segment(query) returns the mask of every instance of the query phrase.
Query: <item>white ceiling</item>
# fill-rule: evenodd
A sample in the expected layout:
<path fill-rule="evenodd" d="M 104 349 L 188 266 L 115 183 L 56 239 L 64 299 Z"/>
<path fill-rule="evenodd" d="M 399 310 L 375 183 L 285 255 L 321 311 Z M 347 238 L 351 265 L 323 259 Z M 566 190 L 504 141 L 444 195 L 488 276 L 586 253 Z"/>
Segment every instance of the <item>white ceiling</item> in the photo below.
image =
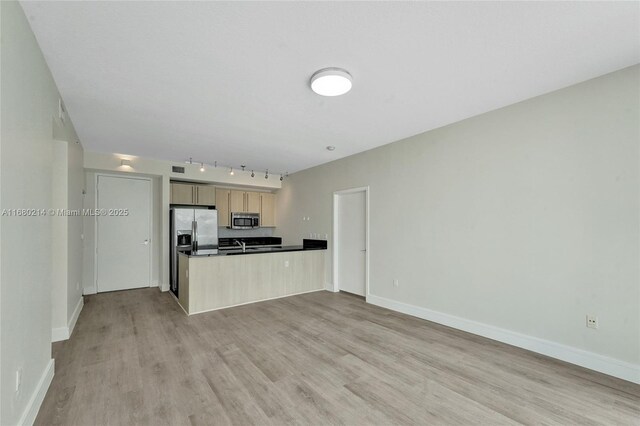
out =
<path fill-rule="evenodd" d="M 563 87 L 640 62 L 640 22 L 638 2 L 597 3 L 537 2 L 158 2 L 22 2 L 24 8 L 86 150 L 123 153 L 177 161 L 185 159 L 291 172 L 366 150 Z M 344 96 L 326 99 L 311 92 L 307 81 L 316 70 L 331 66 L 346 68 L 354 77 L 353 90 Z M 328 144 L 337 146 L 333 153 L 324 149 Z"/>

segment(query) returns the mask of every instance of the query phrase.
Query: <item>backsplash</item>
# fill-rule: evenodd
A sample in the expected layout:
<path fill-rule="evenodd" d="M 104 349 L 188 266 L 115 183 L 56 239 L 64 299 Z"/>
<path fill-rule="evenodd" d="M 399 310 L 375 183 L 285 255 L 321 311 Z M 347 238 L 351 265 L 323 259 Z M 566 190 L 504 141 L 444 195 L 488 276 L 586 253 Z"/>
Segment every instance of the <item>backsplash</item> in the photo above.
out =
<path fill-rule="evenodd" d="M 273 236 L 274 230 L 276 228 L 267 228 L 245 229 L 231 229 L 224 227 L 219 227 L 218 232 L 218 238 L 227 238 L 250 237 L 269 237 Z"/>

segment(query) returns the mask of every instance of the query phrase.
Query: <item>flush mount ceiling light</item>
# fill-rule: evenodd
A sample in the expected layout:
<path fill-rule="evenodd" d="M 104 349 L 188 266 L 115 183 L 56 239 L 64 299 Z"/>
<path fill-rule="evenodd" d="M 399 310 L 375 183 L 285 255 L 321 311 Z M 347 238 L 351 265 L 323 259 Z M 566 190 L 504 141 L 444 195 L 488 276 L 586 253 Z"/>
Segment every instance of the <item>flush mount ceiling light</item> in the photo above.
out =
<path fill-rule="evenodd" d="M 325 68 L 314 73 L 311 78 L 310 84 L 313 91 L 318 94 L 324 96 L 336 96 L 343 95 L 352 89 L 352 77 L 347 70 L 339 68 Z"/>
<path fill-rule="evenodd" d="M 329 151 L 333 151 L 335 150 L 335 146 L 328 146 L 325 148 Z"/>

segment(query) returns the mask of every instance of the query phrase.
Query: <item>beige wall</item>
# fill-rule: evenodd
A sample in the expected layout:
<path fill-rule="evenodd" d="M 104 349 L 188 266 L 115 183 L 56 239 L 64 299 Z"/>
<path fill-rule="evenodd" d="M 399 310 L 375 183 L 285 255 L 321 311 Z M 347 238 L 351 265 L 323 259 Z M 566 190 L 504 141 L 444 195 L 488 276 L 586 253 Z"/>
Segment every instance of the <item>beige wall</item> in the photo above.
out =
<path fill-rule="evenodd" d="M 1 216 L 0 221 L 0 346 L 0 424 L 7 425 L 33 421 L 39 405 L 53 373 L 51 355 L 52 315 L 52 303 L 58 303 L 56 311 L 63 319 L 69 295 L 64 287 L 60 287 L 56 299 L 52 299 L 55 279 L 62 277 L 78 273 L 79 263 L 75 263 L 67 275 L 61 267 L 55 275 L 52 261 L 54 253 L 62 255 L 59 259 L 67 260 L 71 245 L 66 245 L 67 235 L 77 234 L 77 228 L 58 222 L 55 226 L 51 216 L 31 217 Z M 75 135 L 70 120 L 63 126 L 58 120 L 58 103 L 60 96 L 34 36 L 18 3 L 14 2 L 1 2 L 1 74 L 0 197 L 0 209 L 49 209 L 61 200 L 72 184 L 64 169 L 65 155 L 64 142 L 53 142 L 62 135 Z M 15 391 L 16 371 L 22 371 L 22 382 L 19 392 Z M 76 158 L 74 169 L 76 174 L 78 167 Z"/>
<path fill-rule="evenodd" d="M 356 155 L 291 175 L 278 194 L 278 221 L 286 243 L 297 243 L 310 233 L 332 234 L 332 192 L 362 186 L 370 186 L 370 292 L 381 301 L 392 301 L 532 337 L 597 354 L 638 372 L 640 362 L 639 189 L 639 94 L 640 66 L 636 66 Z M 598 314 L 601 327 L 596 331 L 585 327 L 585 314 Z M 392 286 L 393 279 L 399 279 L 398 288 Z"/>

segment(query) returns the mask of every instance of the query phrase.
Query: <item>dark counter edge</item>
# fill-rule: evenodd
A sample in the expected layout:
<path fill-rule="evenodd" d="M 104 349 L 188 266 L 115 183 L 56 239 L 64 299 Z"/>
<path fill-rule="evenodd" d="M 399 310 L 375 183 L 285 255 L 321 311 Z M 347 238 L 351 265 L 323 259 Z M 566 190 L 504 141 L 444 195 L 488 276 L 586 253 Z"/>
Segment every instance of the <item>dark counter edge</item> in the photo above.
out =
<path fill-rule="evenodd" d="M 302 246 L 286 246 L 279 248 L 272 248 L 267 250 L 263 249 L 259 249 L 243 252 L 239 250 L 218 250 L 217 253 L 210 253 L 210 250 L 183 252 L 179 252 L 180 255 L 191 257 L 217 257 L 224 256 L 247 255 L 265 254 L 286 252 L 309 251 L 326 250 L 326 248 L 320 247 L 305 248 Z"/>

